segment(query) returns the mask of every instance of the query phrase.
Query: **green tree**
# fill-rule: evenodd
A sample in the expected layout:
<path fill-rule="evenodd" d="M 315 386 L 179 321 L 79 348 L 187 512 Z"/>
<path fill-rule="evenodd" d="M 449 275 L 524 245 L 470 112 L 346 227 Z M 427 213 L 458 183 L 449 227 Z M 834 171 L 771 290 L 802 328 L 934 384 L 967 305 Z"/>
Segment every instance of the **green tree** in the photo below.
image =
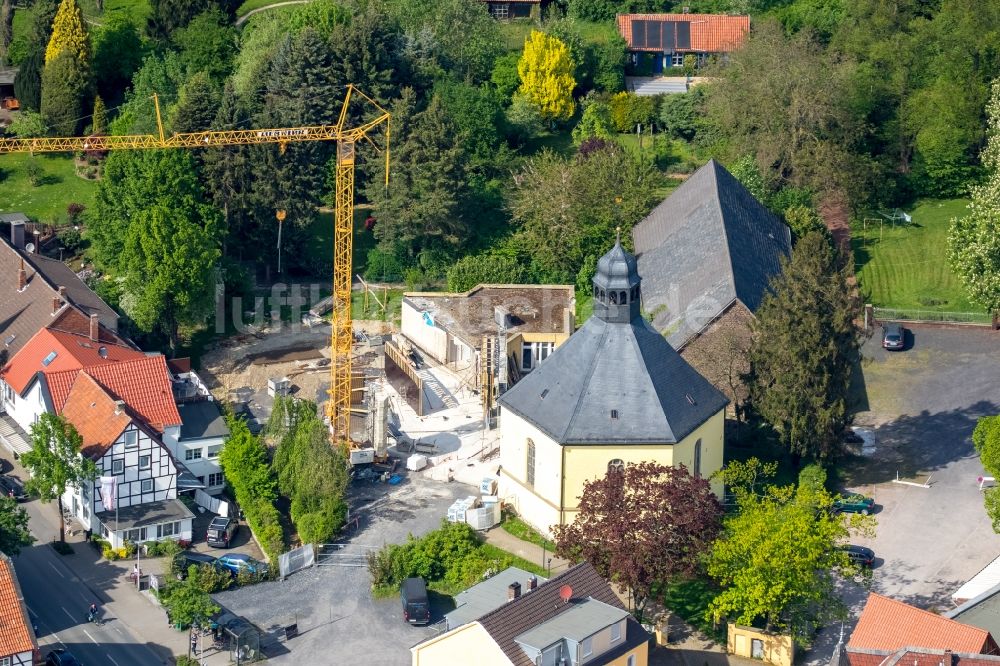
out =
<path fill-rule="evenodd" d="M 14 498 L 0 496 L 0 552 L 12 556 L 18 555 L 22 547 L 30 546 L 35 540 L 28 527 L 29 518 L 27 512 L 19 506 Z"/>
<path fill-rule="evenodd" d="M 854 323 L 857 305 L 848 286 L 846 270 L 839 265 L 836 252 L 823 234 L 813 232 L 802 237 L 793 249 L 791 258 L 782 262 L 782 272 L 771 282 L 771 292 L 764 298 L 753 325 L 754 336 L 750 351 L 750 393 L 752 406 L 777 432 L 782 442 L 795 457 L 805 456 L 822 461 L 836 454 L 836 446 L 846 418 L 846 403 L 852 368 L 857 357 L 858 341 Z"/>
<path fill-rule="evenodd" d="M 31 428 L 31 450 L 22 455 L 21 462 L 31 475 L 25 486 L 26 492 L 38 496 L 42 502 L 49 502 L 54 499 L 58 502 L 60 521 L 60 541 L 65 541 L 65 527 L 62 498 L 69 487 L 91 482 L 99 472 L 94 462 L 81 454 L 82 439 L 75 427 L 61 416 L 45 412 Z"/>
<path fill-rule="evenodd" d="M 95 222 L 89 230 L 95 259 L 121 282 L 123 290 L 120 305 L 142 331 L 161 330 L 168 338 L 172 349 L 176 349 L 179 339 L 178 326 L 201 324 L 213 308 L 216 270 L 221 232 L 218 212 L 205 202 L 192 156 L 184 151 L 143 151 L 132 153 L 112 153 L 105 164 L 105 175 L 98 188 Z"/>
<path fill-rule="evenodd" d="M 113 105 L 121 99 L 133 76 L 142 65 L 145 49 L 138 31 L 134 24 L 123 16 L 111 15 L 105 19 L 104 24 L 93 33 L 93 75 L 98 92 Z"/>
<path fill-rule="evenodd" d="M 517 68 L 520 56 L 515 53 L 510 53 L 500 57 L 495 61 L 490 80 L 503 100 L 509 102 L 519 87 L 521 83 Z"/>
<path fill-rule="evenodd" d="M 543 119 L 550 121 L 565 121 L 572 117 L 575 110 L 575 103 L 572 96 L 576 83 L 573 77 L 574 65 L 567 48 L 559 39 L 534 30 L 526 40 L 521 58 L 518 64 L 518 73 L 521 80 L 520 93 L 539 109 Z"/>
<path fill-rule="evenodd" d="M 620 92 L 612 96 L 609 107 L 611 121 L 619 132 L 634 132 L 640 124 L 644 129 L 653 121 L 655 113 L 655 106 L 652 97 L 640 96 L 633 93 Z"/>
<path fill-rule="evenodd" d="M 11 122 L 7 129 L 9 133 L 21 138 L 34 138 L 46 136 L 47 128 L 41 114 L 26 110 L 20 112 Z"/>
<path fill-rule="evenodd" d="M 42 75 L 42 92 L 40 110 L 49 128 L 59 136 L 72 136 L 77 134 L 83 122 L 84 101 L 88 96 L 90 85 L 89 73 L 77 58 L 68 50 L 64 50 L 56 57 L 45 65 Z"/>
<path fill-rule="evenodd" d="M 979 455 L 984 469 L 989 477 L 1000 478 L 1000 416 L 986 416 L 978 419 L 972 438 L 975 450 Z M 987 514 L 991 519 L 992 525 L 995 532 L 1000 533 L 1000 486 L 993 486 L 985 490 L 984 499 Z"/>
<path fill-rule="evenodd" d="M 8 64 L 8 52 L 13 35 L 13 27 L 14 9 L 12 0 L 4 0 L 0 5 L 0 63 L 5 65 Z"/>
<path fill-rule="evenodd" d="M 173 51 L 162 55 L 148 55 L 132 79 L 131 89 L 126 93 L 126 103 L 120 108 L 117 116 L 110 124 L 111 134 L 157 134 L 157 129 L 153 97 L 154 93 L 158 96 L 161 109 L 166 110 L 176 103 L 180 88 L 186 79 L 186 74 L 179 55 Z"/>
<path fill-rule="evenodd" d="M 177 104 L 170 111 L 170 125 L 175 132 L 180 133 L 203 131 L 211 128 L 214 123 L 219 110 L 220 99 L 218 90 L 207 72 L 201 71 L 194 74 L 184 83 L 179 92 Z"/>
<path fill-rule="evenodd" d="M 580 120 L 572 132 L 573 143 L 578 146 L 586 140 L 592 138 L 611 139 L 615 132 L 615 128 L 611 118 L 610 109 L 606 103 L 599 101 L 593 101 L 585 107 Z"/>
<path fill-rule="evenodd" d="M 587 255 L 601 256 L 618 228 L 622 226 L 622 237 L 628 241 L 631 223 L 642 219 L 659 199 L 657 192 L 659 177 L 650 164 L 642 162 L 616 144 L 609 144 L 600 149 L 568 159 L 547 151 L 529 160 L 517 177 L 510 193 L 509 206 L 518 231 L 540 271 L 539 279 L 572 282 Z"/>
<path fill-rule="evenodd" d="M 237 496 L 237 500 L 243 505 L 247 504 L 245 500 L 265 502 L 273 502 L 277 497 L 277 482 L 271 472 L 269 465 L 267 448 L 260 439 L 252 434 L 244 420 L 232 417 L 227 419 L 230 432 L 220 453 L 219 460 L 227 481 L 233 488 Z"/>
<path fill-rule="evenodd" d="M 186 580 L 169 584 L 162 600 L 170 622 L 184 627 L 204 624 L 221 609 L 213 602 L 209 593 L 204 590 L 199 583 L 199 577 L 190 575 Z"/>
<path fill-rule="evenodd" d="M 230 25 L 226 16 L 216 7 L 196 15 L 187 26 L 176 31 L 171 39 L 180 48 L 182 61 L 189 72 L 206 72 L 210 77 L 220 80 L 229 75 L 232 70 L 237 40 L 236 28 Z"/>
<path fill-rule="evenodd" d="M 951 220 L 948 238 L 948 258 L 973 301 L 991 312 L 1000 312 L 1000 80 L 993 84 L 992 92 L 987 109 L 987 145 L 982 155 L 982 161 L 988 173 L 984 183 L 972 187 L 968 216 Z"/>
<path fill-rule="evenodd" d="M 815 232 L 822 234 L 832 240 L 828 229 L 820 216 L 813 208 L 802 205 L 793 205 L 786 209 L 783 214 L 784 221 L 792 231 L 794 239 L 796 242 L 807 234 Z"/>
<path fill-rule="evenodd" d="M 31 50 L 21 64 L 15 78 L 14 87 L 15 95 L 23 111 L 39 111 L 41 101 L 41 82 L 42 68 L 44 64 L 44 50 L 39 47 Z"/>
<path fill-rule="evenodd" d="M 105 134 L 107 131 L 107 112 L 102 98 L 98 95 L 95 99 L 94 103 L 91 127 L 91 133 L 97 135 Z"/>
<path fill-rule="evenodd" d="M 475 255 L 469 255 L 457 261 L 447 272 L 447 280 L 448 290 L 454 292 L 464 292 L 480 284 L 522 284 L 528 282 L 528 273 L 527 268 L 523 263 L 514 258 L 498 254 L 486 253 Z"/>
<path fill-rule="evenodd" d="M 874 519 L 870 517 L 852 516 L 848 524 L 842 516 L 831 512 L 833 496 L 814 484 L 802 484 L 797 491 L 794 486 L 768 487 L 762 493 L 737 492 L 737 512 L 726 518 L 722 535 L 714 544 L 708 562 L 708 572 L 724 589 L 709 604 L 707 619 L 718 622 L 724 617 L 747 626 L 763 619 L 768 630 L 790 631 L 797 640 L 804 639 L 816 623 L 844 616 L 846 611 L 836 591 L 836 574 L 856 574 L 845 553 L 836 547 L 851 533 L 848 527 L 868 533 L 872 532 Z"/>
<path fill-rule="evenodd" d="M 579 511 L 573 523 L 553 527 L 558 554 L 572 559 L 585 558 L 606 578 L 627 589 L 635 603 L 636 617 L 641 621 L 645 605 L 656 587 L 691 576 L 698 571 L 700 562 L 719 531 L 722 510 L 707 480 L 691 475 L 684 466 L 670 467 L 648 462 L 629 464 L 622 470 L 609 467 L 604 477 L 586 482 L 579 500 Z"/>
<path fill-rule="evenodd" d="M 213 0 L 150 0 L 150 14 L 147 20 L 146 31 L 149 36 L 155 40 L 167 40 L 178 30 L 188 25 L 194 17 L 219 4 Z"/>
<path fill-rule="evenodd" d="M 509 136 L 517 143 L 523 143 L 541 133 L 545 128 L 545 123 L 539 108 L 524 95 L 519 92 L 515 92 L 510 105 L 505 113 Z"/>
<path fill-rule="evenodd" d="M 594 88 L 610 93 L 615 93 L 623 90 L 625 82 L 624 75 L 627 59 L 627 45 L 623 37 L 616 34 L 605 42 L 596 46 L 594 55 L 595 69 L 593 76 Z"/>
<path fill-rule="evenodd" d="M 88 67 L 91 56 L 89 38 L 83 20 L 81 11 L 75 0 L 61 0 L 52 25 L 52 33 L 47 45 L 45 55 L 45 64 L 48 65 L 56 60 L 62 53 L 67 52 L 80 63 L 81 67 Z"/>
<path fill-rule="evenodd" d="M 762 204 L 767 202 L 769 195 L 768 189 L 756 159 L 753 154 L 747 154 L 732 162 L 729 166 L 730 173 Z"/>
<path fill-rule="evenodd" d="M 705 86 L 696 86 L 686 93 L 668 95 L 664 97 L 660 104 L 660 114 L 658 120 L 658 126 L 666 133 L 675 138 L 687 141 L 695 141 L 697 133 L 707 131 L 707 122 L 704 117 Z"/>

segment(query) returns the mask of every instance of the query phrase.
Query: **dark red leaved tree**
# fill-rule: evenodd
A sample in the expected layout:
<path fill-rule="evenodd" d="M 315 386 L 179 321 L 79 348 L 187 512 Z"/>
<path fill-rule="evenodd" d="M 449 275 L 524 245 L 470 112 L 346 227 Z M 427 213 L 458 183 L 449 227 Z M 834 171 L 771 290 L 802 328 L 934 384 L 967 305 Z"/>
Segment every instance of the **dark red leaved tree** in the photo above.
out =
<path fill-rule="evenodd" d="M 609 469 L 605 477 L 585 483 L 576 520 L 572 524 L 554 527 L 558 555 L 572 559 L 585 558 L 606 578 L 628 589 L 634 601 L 636 617 L 640 620 L 654 586 L 695 574 L 720 530 L 721 508 L 706 479 L 693 477 L 684 466 L 670 467 L 650 462 Z"/>

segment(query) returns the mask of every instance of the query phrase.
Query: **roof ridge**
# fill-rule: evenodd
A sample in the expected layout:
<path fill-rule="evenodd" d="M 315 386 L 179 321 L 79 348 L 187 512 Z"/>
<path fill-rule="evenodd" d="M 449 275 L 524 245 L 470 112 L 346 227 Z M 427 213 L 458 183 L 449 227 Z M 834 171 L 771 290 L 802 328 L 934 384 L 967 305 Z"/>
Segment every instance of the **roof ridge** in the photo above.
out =
<path fill-rule="evenodd" d="M 720 173 L 725 173 L 738 182 L 713 156 L 705 166 L 711 165 L 712 179 L 712 185 L 715 192 L 714 203 L 717 207 L 726 251 L 726 271 L 728 272 L 733 289 L 734 296 L 738 295 L 737 281 L 733 265 L 733 261 L 731 241 L 729 230 L 727 223 L 727 219 L 722 200 L 722 191 L 719 180 Z"/>
<path fill-rule="evenodd" d="M 941 620 L 958 626 L 966 628 L 985 635 L 989 635 L 989 631 L 933 612 L 875 592 L 870 592 L 870 597 L 876 597 L 881 600 L 884 600 L 893 604 L 932 618 L 936 620 Z"/>
<path fill-rule="evenodd" d="M 572 573 L 577 572 L 579 568 L 588 566 L 593 567 L 589 562 L 583 561 L 567 569 L 561 573 L 540 583 L 536 589 L 515 599 L 497 607 L 476 619 L 476 621 L 480 621 L 508 608 L 512 604 L 516 604 L 522 599 L 527 599 L 530 595 L 535 595 L 548 586 L 559 581 L 563 578 L 568 576 Z"/>
<path fill-rule="evenodd" d="M 565 426 L 556 441 L 561 442 L 565 441 L 570 428 L 575 422 L 582 408 L 583 400 L 598 364 L 602 360 L 600 354 L 593 354 L 592 361 L 583 380 L 580 384 L 581 390 L 577 396 L 571 417 L 566 420 Z M 593 316 L 584 324 L 585 328 L 595 321 L 600 321 L 604 326 L 597 346 L 598 350 L 602 349 L 609 332 L 610 327 L 610 323 L 599 318 Z"/>

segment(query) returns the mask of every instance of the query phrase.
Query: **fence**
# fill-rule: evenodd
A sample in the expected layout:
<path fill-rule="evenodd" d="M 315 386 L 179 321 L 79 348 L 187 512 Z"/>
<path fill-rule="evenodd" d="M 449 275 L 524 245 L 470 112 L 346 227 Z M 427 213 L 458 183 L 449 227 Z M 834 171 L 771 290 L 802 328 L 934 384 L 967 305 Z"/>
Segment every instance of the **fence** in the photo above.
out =
<path fill-rule="evenodd" d="M 316 564 L 320 566 L 367 567 L 367 554 L 376 548 L 347 543 L 333 543 L 331 544 L 321 544 L 317 546 Z"/>
<path fill-rule="evenodd" d="M 991 314 L 986 313 L 962 312 L 947 312 L 923 310 L 915 310 L 873 307 L 873 317 L 877 321 L 891 320 L 896 321 L 956 323 L 989 325 L 993 322 Z"/>
<path fill-rule="evenodd" d="M 211 496 L 202 490 L 198 489 L 195 493 L 194 499 L 197 504 L 212 512 L 225 517 L 229 517 L 229 503 L 223 500 Z"/>
<path fill-rule="evenodd" d="M 306 568 L 314 566 L 316 562 L 314 545 L 307 544 L 300 547 L 281 554 L 279 557 L 279 565 L 280 575 L 282 580 L 291 574 Z"/>

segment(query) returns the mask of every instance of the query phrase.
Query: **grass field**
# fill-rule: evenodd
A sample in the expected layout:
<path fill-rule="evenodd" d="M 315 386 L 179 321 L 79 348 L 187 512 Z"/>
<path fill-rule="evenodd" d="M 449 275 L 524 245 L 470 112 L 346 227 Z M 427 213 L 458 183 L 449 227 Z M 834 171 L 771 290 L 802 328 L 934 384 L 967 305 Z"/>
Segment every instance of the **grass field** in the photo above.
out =
<path fill-rule="evenodd" d="M 854 252 L 856 273 L 866 301 L 880 307 L 955 312 L 976 312 L 980 310 L 970 302 L 963 287 L 949 265 L 945 253 L 947 234 L 951 218 L 966 214 L 967 199 L 927 200 L 909 212 L 913 223 L 905 226 L 892 224 L 872 214 L 867 225 L 860 221 L 852 224 L 852 247 Z"/>
<path fill-rule="evenodd" d="M 244 16 L 251 11 L 274 3 L 281 0 L 246 0 L 237 10 L 237 16 L 240 17 Z"/>
<path fill-rule="evenodd" d="M 523 50 L 525 40 L 532 30 L 539 30 L 537 22 L 522 19 L 508 22 L 502 22 L 500 26 L 508 51 L 519 52 Z M 576 21 L 577 25 L 584 41 L 588 43 L 601 44 L 605 43 L 617 34 L 617 29 L 611 22 L 605 23 L 597 23 L 585 21 Z"/>
<path fill-rule="evenodd" d="M 23 212 L 34 219 L 45 222 L 65 222 L 67 205 L 76 202 L 91 208 L 94 201 L 97 183 L 79 177 L 75 174 L 72 157 L 60 155 L 41 155 L 33 157 L 23 154 L 9 154 L 0 157 L 0 210 L 7 212 Z M 32 158 L 42 169 L 43 175 L 38 186 L 34 187 L 29 184 L 25 167 Z"/>

